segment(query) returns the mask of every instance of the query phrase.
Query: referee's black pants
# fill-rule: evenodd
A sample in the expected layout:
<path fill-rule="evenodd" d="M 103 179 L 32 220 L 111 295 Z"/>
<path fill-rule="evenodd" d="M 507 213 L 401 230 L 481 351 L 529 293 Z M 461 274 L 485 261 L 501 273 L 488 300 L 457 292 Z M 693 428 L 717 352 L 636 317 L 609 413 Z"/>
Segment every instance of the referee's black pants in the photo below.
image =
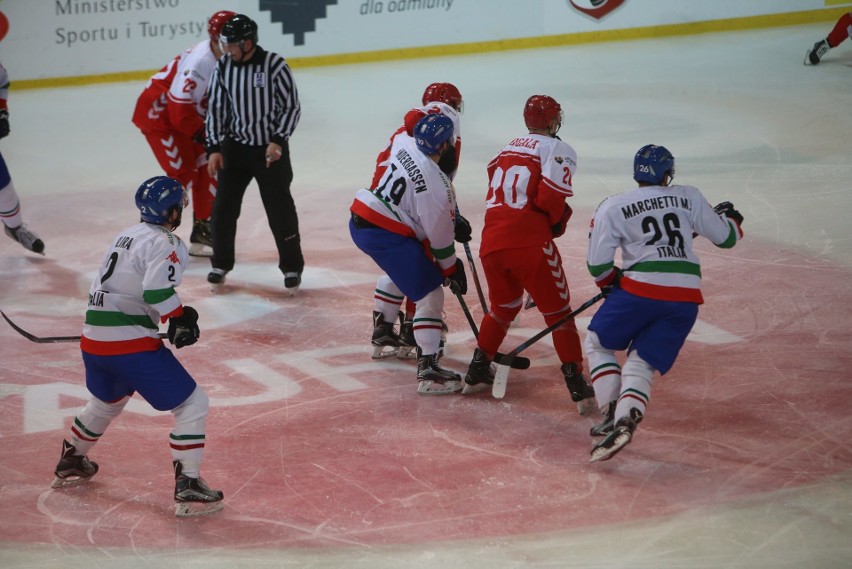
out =
<path fill-rule="evenodd" d="M 302 273 L 304 262 L 301 248 L 296 207 L 290 191 L 293 176 L 288 143 L 282 145 L 282 157 L 267 168 L 265 156 L 266 146 L 249 146 L 226 140 L 221 147 L 225 166 L 218 172 L 218 185 L 212 211 L 213 255 L 211 259 L 212 267 L 229 271 L 233 269 L 235 261 L 235 236 L 244 194 L 252 179 L 257 181 L 261 198 L 279 254 L 279 268 L 283 273 L 292 272 Z"/>

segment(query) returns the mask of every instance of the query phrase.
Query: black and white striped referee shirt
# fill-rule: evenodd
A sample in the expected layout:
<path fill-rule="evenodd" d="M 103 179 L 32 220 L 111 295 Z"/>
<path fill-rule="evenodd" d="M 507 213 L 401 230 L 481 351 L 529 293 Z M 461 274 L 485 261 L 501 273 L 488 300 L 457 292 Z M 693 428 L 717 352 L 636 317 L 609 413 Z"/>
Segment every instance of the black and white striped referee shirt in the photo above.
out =
<path fill-rule="evenodd" d="M 283 56 L 263 50 L 259 45 L 248 62 L 234 62 L 229 56 L 220 59 L 211 79 L 209 90 L 208 110 L 205 122 L 205 130 L 207 153 L 219 152 L 223 140 L 230 139 L 250 146 L 265 146 L 272 142 L 282 144 L 287 141 L 297 126 L 301 112 L 300 102 L 292 73 Z"/>

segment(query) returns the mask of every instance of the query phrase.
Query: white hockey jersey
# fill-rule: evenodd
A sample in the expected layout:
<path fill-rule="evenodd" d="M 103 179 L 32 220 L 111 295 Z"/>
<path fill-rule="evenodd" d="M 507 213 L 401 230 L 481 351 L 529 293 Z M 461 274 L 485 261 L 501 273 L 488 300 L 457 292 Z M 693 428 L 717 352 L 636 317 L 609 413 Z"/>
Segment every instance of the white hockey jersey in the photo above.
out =
<path fill-rule="evenodd" d="M 414 138 L 403 133 L 395 138 L 390 155 L 390 162 L 383 178 L 375 189 L 359 189 L 350 210 L 372 224 L 397 234 L 413 237 L 427 245 L 444 273 L 449 274 L 454 268 L 456 260 L 454 244 L 454 235 L 456 200 L 452 183 L 433 160 L 417 148 Z"/>
<path fill-rule="evenodd" d="M 171 316 L 180 314 L 182 305 L 175 289 L 181 282 L 183 272 L 188 262 L 188 250 L 179 237 L 162 226 L 154 224 L 139 223 L 124 230 L 116 236 L 111 247 L 106 250 L 99 273 L 90 287 L 88 307 L 81 342 L 82 351 L 99 355 L 113 355 L 155 350 L 163 344 L 158 335 L 158 326 Z"/>
<path fill-rule="evenodd" d="M 620 282 L 620 287 L 633 294 L 651 299 L 702 303 L 700 262 L 693 249 L 694 234 L 702 235 L 721 248 L 732 248 L 742 236 L 741 228 L 735 221 L 716 213 L 698 189 L 691 186 L 672 185 L 667 187 L 655 186 L 640 187 L 608 198 L 598 206 L 591 225 L 587 258 L 588 269 L 599 285 L 612 279 L 617 249 L 621 249 L 623 273 Z"/>

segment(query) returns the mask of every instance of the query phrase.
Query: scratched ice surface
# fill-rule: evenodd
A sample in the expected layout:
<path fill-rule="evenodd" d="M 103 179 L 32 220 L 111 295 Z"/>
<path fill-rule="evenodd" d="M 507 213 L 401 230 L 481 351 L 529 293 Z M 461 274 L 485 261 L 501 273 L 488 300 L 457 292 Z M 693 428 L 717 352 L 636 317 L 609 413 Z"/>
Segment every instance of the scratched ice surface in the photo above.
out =
<path fill-rule="evenodd" d="M 305 112 L 292 142 L 294 185 L 307 264 L 301 295 L 287 299 L 256 188 L 249 189 L 238 231 L 238 262 L 222 295 L 206 290 L 207 262 L 193 258 L 179 292 L 201 315 L 201 342 L 177 354 L 212 398 L 203 476 L 225 493 L 225 511 L 205 519 L 177 521 L 170 512 L 172 479 L 167 441 L 172 419 L 135 400 L 90 453 L 102 469 L 88 486 L 53 492 L 49 486 L 62 439 L 87 393 L 77 346 L 32 344 L 0 324 L 0 564 L 4 567 L 370 567 L 845 568 L 852 565 L 852 420 L 848 411 L 852 288 L 851 193 L 852 48 L 845 44 L 814 68 L 801 65 L 805 49 L 826 32 L 823 25 L 771 30 L 296 71 Z M 576 305 L 596 293 L 584 265 L 587 220 L 604 196 L 630 188 L 632 156 L 645 143 L 665 144 L 677 157 L 677 182 L 698 186 L 712 202 L 732 200 L 745 217 L 746 240 L 729 252 L 701 244 L 706 305 L 673 372 L 655 380 L 648 416 L 629 447 L 608 463 L 588 464 L 590 419 L 579 418 L 567 397 L 549 341 L 530 348 L 531 369 L 512 372 L 506 397 L 417 397 L 412 361 L 371 361 L 368 343 L 376 269 L 348 240 L 347 209 L 356 189 L 369 181 L 375 155 L 430 81 L 453 81 L 465 95 L 462 162 L 456 184 L 462 210 L 479 232 L 483 219 L 486 163 L 507 141 L 523 132 L 521 106 L 531 93 L 552 94 L 565 108 L 562 135 L 579 153 L 574 216 L 560 244 Z M 0 236 L 0 307 L 25 329 L 42 336 L 78 334 L 89 282 L 109 238 L 136 219 L 132 193 L 141 181 L 160 172 L 143 138 L 129 121 L 139 84 L 125 84 L 11 93 L 12 135 L 1 143 L 29 223 L 46 241 L 47 257 L 36 257 Z M 449 350 L 445 365 L 463 371 L 475 344 L 461 311 L 448 294 Z M 543 327 L 535 311 L 524 313 L 503 347 L 509 349 Z M 467 295 L 476 319 L 483 313 L 474 294 Z M 594 308 L 578 320 L 583 329 Z"/>

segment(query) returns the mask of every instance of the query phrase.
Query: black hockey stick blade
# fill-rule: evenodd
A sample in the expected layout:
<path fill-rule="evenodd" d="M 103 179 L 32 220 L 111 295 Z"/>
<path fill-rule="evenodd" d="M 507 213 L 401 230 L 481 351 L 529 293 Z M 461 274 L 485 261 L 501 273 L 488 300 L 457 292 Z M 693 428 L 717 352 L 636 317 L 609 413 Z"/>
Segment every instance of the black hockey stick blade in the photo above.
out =
<path fill-rule="evenodd" d="M 494 362 L 499 365 L 511 367 L 513 369 L 519 369 L 523 370 L 530 368 L 530 361 L 527 357 L 519 356 L 509 357 L 505 354 L 498 352 L 495 356 Z"/>

